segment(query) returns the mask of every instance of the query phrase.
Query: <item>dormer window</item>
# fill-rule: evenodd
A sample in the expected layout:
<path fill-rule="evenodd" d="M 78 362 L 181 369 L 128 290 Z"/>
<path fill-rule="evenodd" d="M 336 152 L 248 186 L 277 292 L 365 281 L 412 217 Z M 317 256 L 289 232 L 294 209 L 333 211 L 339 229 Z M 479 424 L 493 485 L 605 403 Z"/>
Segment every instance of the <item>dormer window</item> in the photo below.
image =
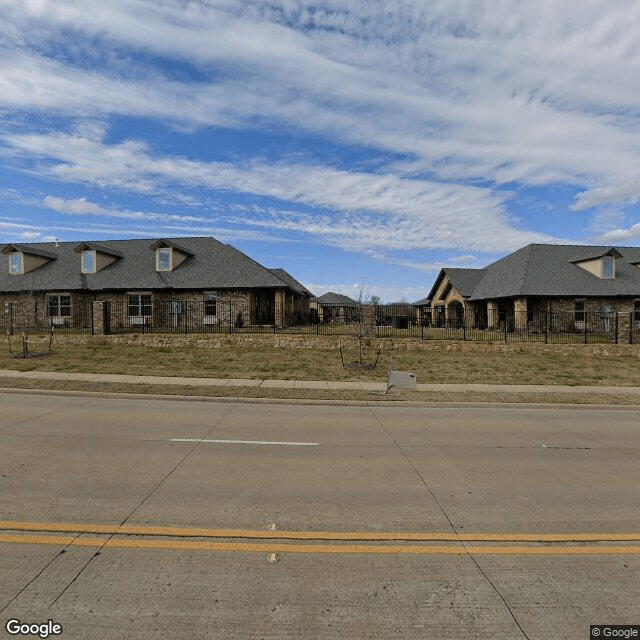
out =
<path fill-rule="evenodd" d="M 156 268 L 156 272 L 172 272 L 182 264 L 186 260 L 190 258 L 194 255 L 191 251 L 177 244 L 172 240 L 161 239 L 151 245 L 151 249 L 155 252 Z"/>
<path fill-rule="evenodd" d="M 13 275 L 19 275 L 23 273 L 23 254 L 16 252 L 9 254 L 9 273 Z"/>
<path fill-rule="evenodd" d="M 157 271 L 171 271 L 171 247 L 162 247 L 157 250 L 156 258 L 157 256 Z"/>
<path fill-rule="evenodd" d="M 604 256 L 602 259 L 602 279 L 611 279 L 615 278 L 615 260 L 613 256 Z"/>
<path fill-rule="evenodd" d="M 86 250 L 81 252 L 82 268 L 82 273 L 96 273 L 96 252 L 92 250 Z"/>
<path fill-rule="evenodd" d="M 86 274 L 97 273 L 108 267 L 124 257 L 123 253 L 110 247 L 94 243 L 83 243 L 74 247 L 74 251 L 80 255 L 81 265 L 81 273 Z"/>
<path fill-rule="evenodd" d="M 610 279 L 612 280 L 616 278 L 616 258 L 622 258 L 622 254 L 612 247 L 600 254 L 590 257 L 573 260 L 573 264 L 601 279 Z"/>

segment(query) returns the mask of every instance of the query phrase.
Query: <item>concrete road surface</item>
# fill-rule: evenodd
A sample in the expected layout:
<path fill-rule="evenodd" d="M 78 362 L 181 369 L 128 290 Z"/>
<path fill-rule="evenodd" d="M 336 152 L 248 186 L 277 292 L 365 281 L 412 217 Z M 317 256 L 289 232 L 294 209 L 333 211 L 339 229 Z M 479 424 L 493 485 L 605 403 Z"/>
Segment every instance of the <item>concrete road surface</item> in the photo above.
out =
<path fill-rule="evenodd" d="M 588 639 L 590 624 L 640 624 L 640 414 L 637 410 L 468 406 L 434 407 L 271 404 L 0 394 L 0 637 L 58 637 L 63 639 L 178 638 L 271 638 Z"/>

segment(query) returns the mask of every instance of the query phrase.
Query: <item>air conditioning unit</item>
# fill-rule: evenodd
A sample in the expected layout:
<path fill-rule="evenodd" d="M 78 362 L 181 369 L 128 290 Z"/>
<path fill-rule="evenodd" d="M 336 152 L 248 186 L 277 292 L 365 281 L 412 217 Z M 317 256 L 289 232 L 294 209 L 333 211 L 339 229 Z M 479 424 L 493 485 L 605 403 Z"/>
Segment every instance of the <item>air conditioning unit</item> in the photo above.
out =
<path fill-rule="evenodd" d="M 63 316 L 53 316 L 52 318 L 51 316 L 51 321 L 52 325 L 57 326 L 67 326 L 68 320 L 68 318 Z"/>
<path fill-rule="evenodd" d="M 218 324 L 219 320 L 218 320 L 217 316 L 204 316 L 203 323 L 205 325 L 213 325 Z"/>
<path fill-rule="evenodd" d="M 130 316 L 130 324 L 133 325 L 148 325 L 149 323 L 149 319 L 151 319 L 147 316 Z"/>

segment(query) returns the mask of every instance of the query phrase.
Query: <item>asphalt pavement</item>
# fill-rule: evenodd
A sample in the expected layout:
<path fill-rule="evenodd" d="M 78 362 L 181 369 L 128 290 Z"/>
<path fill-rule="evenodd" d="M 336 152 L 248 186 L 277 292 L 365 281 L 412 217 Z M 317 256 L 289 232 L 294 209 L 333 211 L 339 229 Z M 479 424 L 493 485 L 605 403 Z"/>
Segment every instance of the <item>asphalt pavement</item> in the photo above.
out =
<path fill-rule="evenodd" d="M 640 624 L 640 506 L 638 491 L 640 433 L 637 408 L 482 406 L 428 407 L 389 403 L 365 406 L 254 404 L 209 401 L 10 393 L 0 395 L 0 637 L 11 637 L 4 627 L 10 620 L 62 626 L 61 640 L 139 638 L 143 639 L 390 638 L 525 640 L 587 640 L 591 624 Z"/>

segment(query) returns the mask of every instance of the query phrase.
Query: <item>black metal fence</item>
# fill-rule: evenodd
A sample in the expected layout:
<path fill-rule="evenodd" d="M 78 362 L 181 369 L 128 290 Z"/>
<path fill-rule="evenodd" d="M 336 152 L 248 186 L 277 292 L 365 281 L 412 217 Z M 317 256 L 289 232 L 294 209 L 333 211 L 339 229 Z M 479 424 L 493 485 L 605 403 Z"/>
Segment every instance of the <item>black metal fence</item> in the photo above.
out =
<path fill-rule="evenodd" d="M 640 341 L 640 314 L 633 312 L 537 312 L 520 312 L 500 313 L 496 311 L 493 318 L 486 313 L 480 314 L 474 311 L 463 311 L 444 313 L 439 309 L 430 309 L 420 315 L 419 322 L 419 335 L 422 339 L 433 340 L 441 339 L 454 340 L 518 342 L 535 342 L 569 344 L 582 343 L 636 343 Z"/>
<path fill-rule="evenodd" d="M 225 301 L 217 300 L 215 304 L 206 301 L 180 300 L 162 301 L 154 300 L 105 302 L 103 306 L 103 334 L 132 333 L 232 333 L 236 332 L 255 333 L 270 333 L 286 331 L 292 327 L 304 327 L 311 326 L 311 314 L 280 308 L 268 311 L 252 309 L 247 301 Z"/>
<path fill-rule="evenodd" d="M 414 307 L 409 304 L 350 307 L 336 305 L 300 312 L 288 307 L 275 307 L 266 314 L 261 309 L 259 314 L 244 301 L 217 301 L 215 307 L 210 303 L 190 300 L 119 302 L 104 302 L 102 317 L 94 314 L 93 304 L 89 302 L 51 308 L 34 299 L 6 304 L 0 308 L 0 330 L 3 334 L 40 333 L 102 333 L 108 334 L 129 333 L 279 333 L 383 338 L 416 338 L 426 340 L 450 340 L 559 343 L 640 343 L 640 312 L 496 312 L 492 318 L 490 314 L 456 309 Z"/>
<path fill-rule="evenodd" d="M 4 334 L 14 335 L 23 333 L 32 334 L 48 333 L 52 330 L 56 333 L 94 333 L 93 314 L 92 302 L 80 302 L 73 305 L 59 304 L 55 308 L 38 298 L 28 298 L 19 302 L 6 302 L 0 306 L 0 331 Z"/>

